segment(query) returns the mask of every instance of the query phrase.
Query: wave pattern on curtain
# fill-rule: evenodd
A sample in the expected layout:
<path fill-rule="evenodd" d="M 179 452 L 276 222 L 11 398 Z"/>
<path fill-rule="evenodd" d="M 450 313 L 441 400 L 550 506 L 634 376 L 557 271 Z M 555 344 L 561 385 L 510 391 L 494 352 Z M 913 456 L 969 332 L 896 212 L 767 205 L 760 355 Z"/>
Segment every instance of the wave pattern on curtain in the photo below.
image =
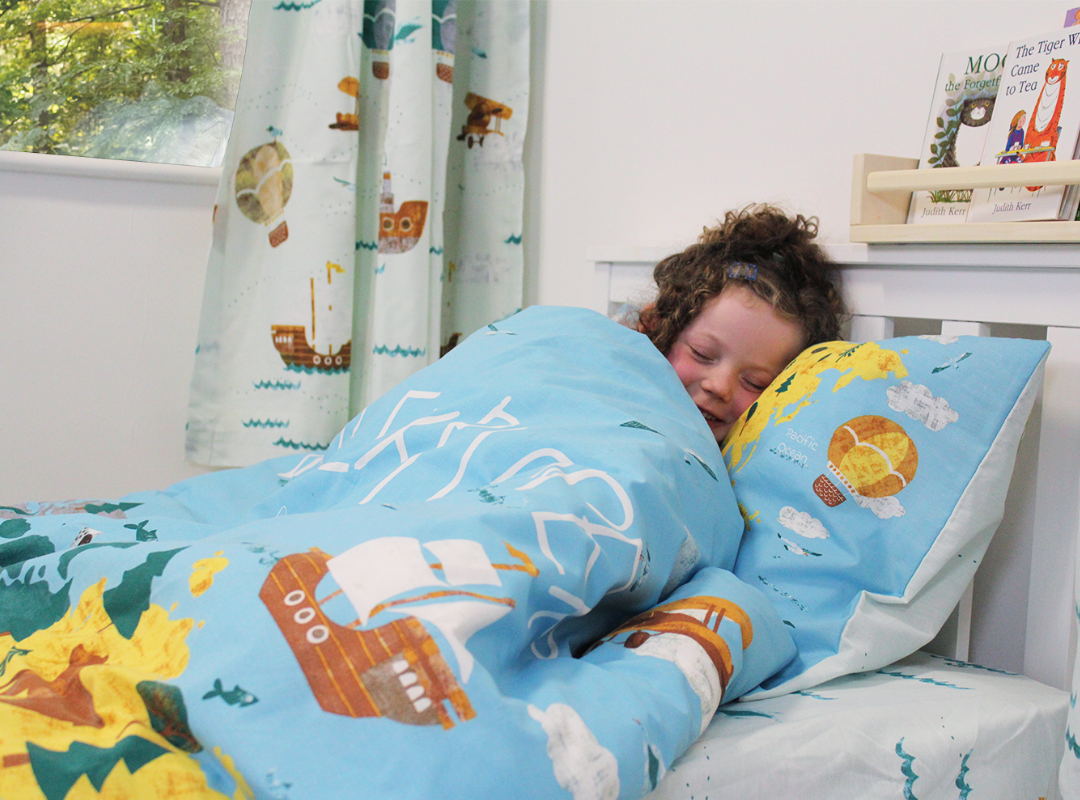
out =
<path fill-rule="evenodd" d="M 436 359 L 453 332 L 464 335 L 520 309 L 522 280 L 521 231 L 523 180 L 521 157 L 527 119 L 529 42 L 528 7 L 524 0 L 488 4 L 445 0 L 259 0 L 252 6 L 245 66 L 218 196 L 189 408 L 186 457 L 193 462 L 234 467 L 293 452 L 322 452 L 350 417 L 405 378 Z"/>

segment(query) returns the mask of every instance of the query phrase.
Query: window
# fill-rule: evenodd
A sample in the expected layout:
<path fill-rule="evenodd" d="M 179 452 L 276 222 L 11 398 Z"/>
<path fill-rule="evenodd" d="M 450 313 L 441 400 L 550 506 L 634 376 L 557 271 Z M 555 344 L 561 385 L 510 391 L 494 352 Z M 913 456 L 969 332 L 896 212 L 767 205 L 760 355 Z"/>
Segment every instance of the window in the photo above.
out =
<path fill-rule="evenodd" d="M 220 166 L 231 123 L 243 60 L 249 0 L 0 0 L 0 149 L 42 153 L 208 166 Z"/>

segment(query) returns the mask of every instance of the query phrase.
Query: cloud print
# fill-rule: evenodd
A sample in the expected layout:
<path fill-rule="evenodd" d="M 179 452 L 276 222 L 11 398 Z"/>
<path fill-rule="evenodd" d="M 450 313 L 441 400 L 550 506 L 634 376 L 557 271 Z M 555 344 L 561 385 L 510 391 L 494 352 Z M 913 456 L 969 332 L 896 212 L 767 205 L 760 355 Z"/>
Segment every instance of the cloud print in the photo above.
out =
<path fill-rule="evenodd" d="M 920 335 L 920 339 L 936 341 L 944 345 L 952 344 L 958 341 L 958 337 L 954 336 L 940 335 Z"/>
<path fill-rule="evenodd" d="M 555 778 L 561 787 L 570 793 L 575 800 L 617 800 L 620 788 L 617 761 L 612 753 L 602 746 L 574 708 L 563 703 L 554 703 L 544 711 L 530 703 L 528 710 L 529 716 L 540 723 L 548 737 L 547 753 L 553 764 Z"/>
<path fill-rule="evenodd" d="M 905 515 L 905 510 L 898 500 L 893 496 L 873 498 L 875 497 L 865 497 L 857 494 L 852 497 L 859 506 L 870 509 L 877 516 L 881 519 L 888 519 Z"/>
<path fill-rule="evenodd" d="M 785 506 L 779 511 L 778 522 L 795 533 L 806 538 L 824 539 L 829 537 L 829 533 L 825 528 L 822 523 L 806 512 L 798 512 L 793 507 Z"/>
<path fill-rule="evenodd" d="M 898 385 L 887 388 L 888 404 L 893 410 L 907 414 L 911 418 L 921 422 L 932 431 L 940 431 L 950 423 L 957 421 L 959 417 L 958 413 L 950 407 L 948 401 L 941 397 L 935 397 L 928 387 L 904 380 Z"/>

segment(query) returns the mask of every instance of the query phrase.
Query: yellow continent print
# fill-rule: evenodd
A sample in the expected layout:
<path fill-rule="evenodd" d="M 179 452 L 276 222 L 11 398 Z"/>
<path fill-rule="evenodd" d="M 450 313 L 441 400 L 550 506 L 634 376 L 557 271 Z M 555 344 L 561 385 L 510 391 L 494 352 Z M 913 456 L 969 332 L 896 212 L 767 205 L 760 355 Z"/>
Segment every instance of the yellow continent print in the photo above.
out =
<path fill-rule="evenodd" d="M 105 578 L 85 590 L 78 603 L 56 622 L 17 641 L 10 633 L 0 634 L 0 657 L 7 653 L 0 682 L 0 796 L 6 800 L 155 797 L 186 798 L 224 798 L 209 787 L 200 763 L 189 755 L 202 749 L 187 727 L 178 691 L 163 681 L 182 675 L 190 658 L 186 639 L 193 627 L 193 619 L 170 620 L 168 611 L 152 603 L 141 615 L 131 637 L 125 637 L 105 608 Z"/>
<path fill-rule="evenodd" d="M 831 369 L 842 373 L 833 388 L 834 393 L 845 387 L 855 379 L 870 380 L 886 378 L 891 372 L 897 380 L 908 375 L 898 352 L 879 347 L 877 343 L 854 344 L 840 341 L 826 343 L 809 348 L 789 364 L 732 428 L 723 444 L 723 452 L 728 461 L 730 471 L 736 471 L 746 464 L 752 456 L 761 435 L 771 422 L 774 426 L 794 419 L 802 409 L 814 402 L 813 397 L 820 385 L 822 374 Z"/>

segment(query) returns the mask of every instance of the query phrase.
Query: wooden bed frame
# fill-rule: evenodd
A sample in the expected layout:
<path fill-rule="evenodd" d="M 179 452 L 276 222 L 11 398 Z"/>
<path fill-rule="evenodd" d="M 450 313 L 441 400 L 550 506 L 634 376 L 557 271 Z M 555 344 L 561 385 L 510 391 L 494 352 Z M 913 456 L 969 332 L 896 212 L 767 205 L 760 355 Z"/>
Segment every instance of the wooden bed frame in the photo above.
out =
<path fill-rule="evenodd" d="M 1080 507 L 1080 248 L 1077 244 L 999 244 L 825 245 L 830 256 L 842 266 L 844 290 L 851 312 L 849 339 L 859 341 L 913 334 L 985 335 L 1041 339 L 1051 342 L 1043 389 L 1022 439 L 1003 521 L 970 588 L 938 637 L 925 648 L 933 652 L 1023 674 L 1056 688 L 1070 689 L 1077 641 L 1077 616 L 1074 610 L 1074 580 Z M 647 248 L 593 248 L 587 255 L 595 274 L 594 309 L 611 316 L 626 302 L 642 303 L 650 297 L 652 266 L 670 252 Z"/>

